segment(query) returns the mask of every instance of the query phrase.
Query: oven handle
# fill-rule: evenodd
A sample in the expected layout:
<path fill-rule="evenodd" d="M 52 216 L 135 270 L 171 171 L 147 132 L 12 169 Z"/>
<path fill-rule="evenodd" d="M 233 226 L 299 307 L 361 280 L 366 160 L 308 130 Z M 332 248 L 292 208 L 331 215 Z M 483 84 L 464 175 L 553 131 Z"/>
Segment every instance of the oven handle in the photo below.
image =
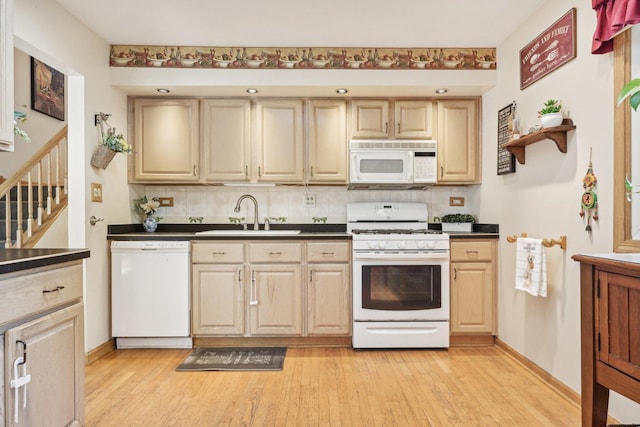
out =
<path fill-rule="evenodd" d="M 387 261 L 404 260 L 431 261 L 449 261 L 449 251 L 439 251 L 441 252 L 425 253 L 409 253 L 405 254 L 391 253 L 371 253 L 367 252 L 363 253 L 359 252 L 354 252 L 353 256 L 353 260 L 383 260 Z"/>

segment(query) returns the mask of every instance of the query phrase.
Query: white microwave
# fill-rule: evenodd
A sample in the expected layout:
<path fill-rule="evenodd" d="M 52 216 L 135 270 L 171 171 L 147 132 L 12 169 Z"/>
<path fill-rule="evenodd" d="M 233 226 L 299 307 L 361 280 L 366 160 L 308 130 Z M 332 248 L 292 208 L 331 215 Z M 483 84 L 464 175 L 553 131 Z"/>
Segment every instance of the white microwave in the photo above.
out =
<path fill-rule="evenodd" d="M 350 188 L 416 188 L 425 187 L 437 182 L 437 170 L 436 141 L 396 140 L 351 140 L 350 145 Z"/>

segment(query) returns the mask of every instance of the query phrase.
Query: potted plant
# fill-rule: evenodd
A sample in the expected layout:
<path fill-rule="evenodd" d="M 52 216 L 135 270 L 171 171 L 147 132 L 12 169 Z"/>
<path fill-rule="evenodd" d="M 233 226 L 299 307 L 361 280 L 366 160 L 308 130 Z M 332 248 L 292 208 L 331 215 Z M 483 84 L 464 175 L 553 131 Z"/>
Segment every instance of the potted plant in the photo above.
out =
<path fill-rule="evenodd" d="M 618 99 L 617 105 L 620 105 L 625 99 L 629 98 L 629 102 L 632 108 L 636 111 L 640 103 L 640 78 L 636 78 L 629 81 L 622 89 L 619 94 Z"/>
<path fill-rule="evenodd" d="M 127 143 L 122 133 L 116 135 L 115 129 L 111 128 L 102 136 L 102 141 L 94 152 L 91 159 L 91 165 L 103 169 L 105 169 L 117 153 L 123 153 L 127 154 L 133 151 L 132 147 Z"/>
<path fill-rule="evenodd" d="M 136 210 L 145 215 L 142 223 L 145 231 L 149 232 L 153 232 L 156 230 L 158 221 L 162 218 L 154 216 L 154 215 L 160 206 L 160 202 L 158 197 L 154 197 L 149 200 L 145 194 L 143 197 L 134 200 Z"/>
<path fill-rule="evenodd" d="M 562 110 L 562 106 L 559 100 L 549 99 L 543 104 L 543 108 L 538 111 L 542 126 L 545 128 L 553 127 L 561 125 L 563 119 L 561 111 Z"/>
<path fill-rule="evenodd" d="M 475 223 L 475 216 L 468 214 L 446 214 L 441 219 L 442 227 L 442 231 L 448 232 L 453 231 L 470 232 L 472 231 L 473 223 Z"/>

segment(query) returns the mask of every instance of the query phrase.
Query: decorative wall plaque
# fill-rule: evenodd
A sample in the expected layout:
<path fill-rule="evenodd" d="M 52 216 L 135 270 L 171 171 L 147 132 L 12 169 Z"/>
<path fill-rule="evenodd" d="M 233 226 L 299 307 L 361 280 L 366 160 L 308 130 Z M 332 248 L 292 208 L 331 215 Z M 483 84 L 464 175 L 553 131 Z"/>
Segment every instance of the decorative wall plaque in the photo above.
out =
<path fill-rule="evenodd" d="M 516 171 L 515 155 L 505 149 L 505 145 L 510 142 L 513 134 L 513 122 L 515 114 L 515 102 L 498 111 L 498 129 L 497 166 L 497 175 L 512 173 Z"/>

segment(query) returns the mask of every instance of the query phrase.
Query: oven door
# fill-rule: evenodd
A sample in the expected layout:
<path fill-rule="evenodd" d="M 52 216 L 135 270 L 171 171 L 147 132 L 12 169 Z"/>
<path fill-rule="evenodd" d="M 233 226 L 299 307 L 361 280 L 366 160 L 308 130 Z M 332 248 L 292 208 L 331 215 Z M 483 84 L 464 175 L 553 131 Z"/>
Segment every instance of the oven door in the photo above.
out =
<path fill-rule="evenodd" d="M 409 184 L 413 182 L 413 152 L 402 150 L 355 150 L 351 149 L 350 183 L 363 184 Z"/>
<path fill-rule="evenodd" d="M 353 287 L 354 321 L 406 321 L 449 320 L 449 253 L 415 253 L 398 254 L 397 252 L 392 254 L 360 252 L 354 253 L 353 264 Z"/>

